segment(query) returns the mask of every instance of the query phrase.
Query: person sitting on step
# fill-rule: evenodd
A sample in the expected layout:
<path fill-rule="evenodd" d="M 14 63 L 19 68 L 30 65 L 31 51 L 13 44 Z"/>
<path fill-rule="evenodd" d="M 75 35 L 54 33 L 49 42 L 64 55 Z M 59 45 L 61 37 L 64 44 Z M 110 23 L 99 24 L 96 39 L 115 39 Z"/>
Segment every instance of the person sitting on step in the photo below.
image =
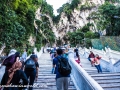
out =
<path fill-rule="evenodd" d="M 95 56 L 93 52 L 91 50 L 88 58 L 88 59 L 91 63 L 91 66 L 94 66 L 94 60 Z"/>

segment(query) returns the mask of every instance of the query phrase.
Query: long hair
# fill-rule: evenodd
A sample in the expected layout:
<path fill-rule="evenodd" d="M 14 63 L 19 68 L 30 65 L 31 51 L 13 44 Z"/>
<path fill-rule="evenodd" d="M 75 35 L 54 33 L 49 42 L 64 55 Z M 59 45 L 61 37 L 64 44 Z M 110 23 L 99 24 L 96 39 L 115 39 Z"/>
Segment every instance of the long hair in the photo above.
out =
<path fill-rule="evenodd" d="M 76 51 L 76 56 L 79 57 L 78 51 Z"/>
<path fill-rule="evenodd" d="M 78 49 L 74 49 L 74 53 L 75 52 L 77 57 L 79 57 Z"/>

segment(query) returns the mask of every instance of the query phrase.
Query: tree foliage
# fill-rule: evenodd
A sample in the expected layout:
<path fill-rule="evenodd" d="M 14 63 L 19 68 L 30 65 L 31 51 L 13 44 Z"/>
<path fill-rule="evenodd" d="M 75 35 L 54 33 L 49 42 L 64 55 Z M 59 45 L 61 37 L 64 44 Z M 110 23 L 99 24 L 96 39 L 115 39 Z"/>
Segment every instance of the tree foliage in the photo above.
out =
<path fill-rule="evenodd" d="M 98 25 L 100 22 L 100 24 L 103 28 L 101 29 L 105 30 L 104 29 L 108 30 L 107 33 L 107 35 L 112 35 L 112 36 L 116 35 L 120 35 L 119 32 L 120 34 L 120 29 L 118 28 L 120 24 L 120 21 L 118 19 L 120 18 L 115 18 L 117 17 L 115 16 L 120 17 L 119 10 L 119 8 L 115 6 L 115 5 L 108 2 L 106 2 L 106 3 L 99 7 L 100 19 L 99 17 Z"/>
<path fill-rule="evenodd" d="M 52 16 L 53 16 L 53 8 L 43 0 L 0 0 L 0 34 L 1 38 L 0 39 L 0 43 L 1 45 L 4 44 L 6 45 L 5 51 L 7 52 L 12 48 L 14 48 L 20 51 L 24 49 L 22 48 L 27 48 L 31 46 L 28 41 L 29 37 L 31 36 L 35 37 L 36 33 L 36 30 L 34 26 L 35 14 L 36 10 L 40 7 L 41 7 L 41 13 L 48 14 Z M 42 42 L 40 42 L 41 40 L 40 41 L 41 36 L 43 39 L 43 37 L 39 32 L 39 35 L 37 35 L 35 45 L 36 43 L 37 48 L 40 48 Z M 43 28 L 48 28 L 49 23 Z"/>
<path fill-rule="evenodd" d="M 41 8 L 40 12 L 47 14 L 49 14 L 52 18 L 53 16 L 53 7 L 46 2 L 47 1 L 42 1 Z"/>
<path fill-rule="evenodd" d="M 97 32 L 92 32 L 90 29 L 91 24 L 88 23 L 88 24 L 81 28 L 82 29 L 77 29 L 76 31 L 72 32 L 68 32 L 66 36 L 65 37 L 69 38 L 66 40 L 69 40 L 71 45 L 74 46 L 76 46 L 78 44 L 84 45 L 85 43 L 84 42 L 86 42 L 87 47 L 90 47 L 91 45 L 91 40 L 90 39 L 100 38 L 100 34 Z M 85 40 L 86 41 L 84 41 L 84 40 Z M 87 46 L 87 44 L 88 44 L 88 45 Z"/>
<path fill-rule="evenodd" d="M 85 4 L 81 5 L 80 7 L 80 11 L 90 10 L 95 7 L 96 7 L 94 3 L 93 2 L 91 3 L 88 2 L 88 0 L 86 0 Z"/>
<path fill-rule="evenodd" d="M 66 15 L 69 21 L 70 21 L 71 14 L 74 9 L 78 7 L 78 4 L 82 3 L 81 2 L 81 0 L 72 0 L 72 2 L 70 3 L 66 3 L 62 5 L 63 6 L 58 9 L 57 8 L 57 13 L 58 11 L 59 15 L 53 17 L 53 21 L 54 23 L 58 23 L 59 22 L 61 13 L 64 12 Z"/>

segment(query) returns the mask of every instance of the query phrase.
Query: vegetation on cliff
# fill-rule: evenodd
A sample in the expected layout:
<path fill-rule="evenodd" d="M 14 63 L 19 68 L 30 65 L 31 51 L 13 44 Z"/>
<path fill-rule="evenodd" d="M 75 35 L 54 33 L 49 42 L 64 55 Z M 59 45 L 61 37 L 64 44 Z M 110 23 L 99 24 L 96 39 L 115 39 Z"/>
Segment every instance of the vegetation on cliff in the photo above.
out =
<path fill-rule="evenodd" d="M 69 21 L 70 21 L 71 14 L 74 9 L 78 7 L 78 4 L 82 3 L 81 2 L 81 0 L 72 0 L 72 2 L 70 3 L 66 3 L 61 6 L 63 7 L 61 7 L 56 11 L 60 14 L 58 15 L 53 17 L 53 19 L 54 23 L 58 23 L 60 19 L 61 14 L 62 12 L 65 13 Z"/>
<path fill-rule="evenodd" d="M 24 49 L 22 48 L 27 48 L 31 47 L 31 46 L 28 41 L 29 37 L 31 36 L 36 37 L 35 47 L 40 48 L 41 44 L 46 41 L 42 35 L 43 34 L 37 33 L 38 35 L 36 36 L 36 29 L 35 28 L 34 23 L 36 11 L 40 6 L 41 8 L 41 13 L 46 13 L 50 15 L 51 16 L 53 16 L 53 10 L 52 6 L 48 5 L 46 1 L 42 0 L 0 0 L 0 37 L 1 35 L 0 41 L 0 45 L 1 47 L 3 43 L 4 44 L 6 45 L 5 52 L 7 52 L 12 48 L 14 48 L 20 51 Z M 44 28 L 48 29 L 48 30 L 50 34 L 48 34 L 48 40 L 51 41 L 51 37 L 53 41 L 53 36 L 55 35 L 53 33 L 49 25 L 49 27 L 46 25 L 50 22 L 46 22 L 46 24 L 43 28 L 43 25 L 41 29 L 46 29 Z M 43 17 L 41 22 L 45 22 L 47 20 L 45 19 L 47 18 Z"/>

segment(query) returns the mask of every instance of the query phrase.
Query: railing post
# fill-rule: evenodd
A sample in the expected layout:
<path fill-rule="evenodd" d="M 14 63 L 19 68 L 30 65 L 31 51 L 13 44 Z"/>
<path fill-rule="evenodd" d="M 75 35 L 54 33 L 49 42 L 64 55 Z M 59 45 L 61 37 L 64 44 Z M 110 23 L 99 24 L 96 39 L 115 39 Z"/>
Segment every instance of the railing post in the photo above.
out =
<path fill-rule="evenodd" d="M 87 59 L 88 58 L 87 51 L 87 50 L 84 46 L 84 55 Z"/>
<path fill-rule="evenodd" d="M 103 55 L 105 56 L 105 52 L 102 48 Z"/>
<path fill-rule="evenodd" d="M 112 62 L 112 58 L 110 56 L 109 58 L 110 64 L 109 69 L 110 67 L 110 72 L 115 72 L 114 67 Z"/>
<path fill-rule="evenodd" d="M 108 47 L 108 52 L 109 56 L 110 66 L 109 67 L 111 72 L 115 72 L 113 64 L 113 61 L 111 53 L 111 49 L 109 48 Z"/>

